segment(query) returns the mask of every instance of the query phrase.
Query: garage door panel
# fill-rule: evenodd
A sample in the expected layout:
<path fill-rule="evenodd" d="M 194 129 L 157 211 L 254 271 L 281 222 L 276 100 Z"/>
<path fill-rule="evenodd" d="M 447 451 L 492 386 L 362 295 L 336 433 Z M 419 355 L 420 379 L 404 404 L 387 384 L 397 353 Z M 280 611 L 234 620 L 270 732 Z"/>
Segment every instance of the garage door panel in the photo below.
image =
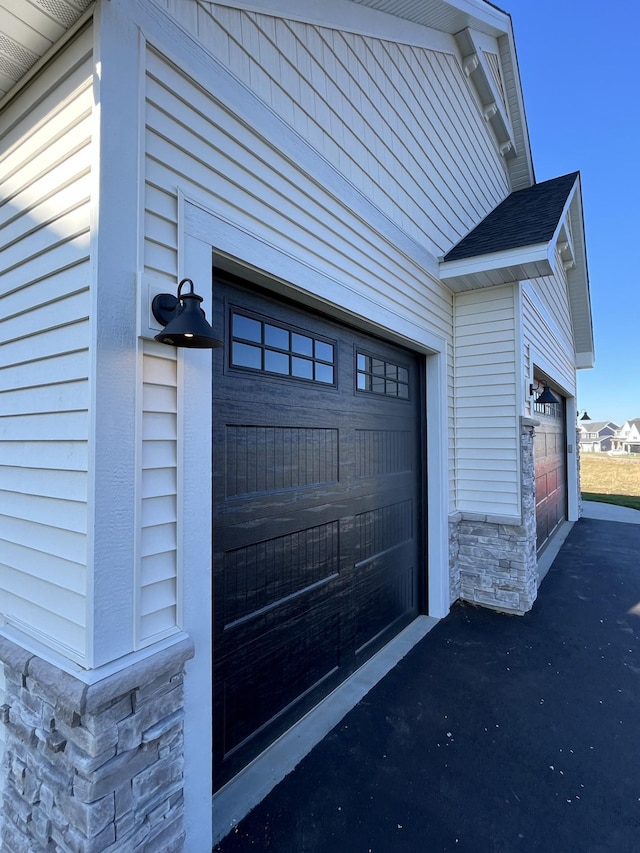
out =
<path fill-rule="evenodd" d="M 337 613 L 318 613 L 310 610 L 299 615 L 293 631 L 288 623 L 281 623 L 253 642 L 242 646 L 231 659 L 221 663 L 217 681 L 219 685 L 221 709 L 218 717 L 222 722 L 222 756 L 226 759 L 249 741 L 259 736 L 266 725 L 273 723 L 338 670 L 340 664 L 341 626 Z"/>
<path fill-rule="evenodd" d="M 329 483 L 335 483 L 338 479 L 338 429 L 313 426 L 290 427 L 277 425 L 227 424 L 225 428 L 226 461 L 225 498 L 249 497 Z"/>
<path fill-rule="evenodd" d="M 237 325 L 238 334 L 253 335 L 252 347 L 261 350 L 260 370 L 236 369 L 227 350 L 214 378 L 214 783 L 221 785 L 417 614 L 422 547 L 421 507 L 420 394 L 421 361 L 406 351 L 229 282 L 216 282 L 217 305 L 255 321 Z M 293 348 L 308 345 L 307 357 L 321 358 L 326 342 L 331 341 L 335 386 L 261 370 L 267 361 L 264 353 L 278 344 L 292 366 Z"/>
<path fill-rule="evenodd" d="M 394 550 L 373 560 L 360 569 L 355 583 L 356 615 L 356 655 L 360 655 L 369 649 L 372 644 L 379 644 L 386 634 L 395 634 L 399 629 L 397 622 L 405 624 L 412 616 L 416 603 L 416 577 L 415 568 L 399 550 Z"/>
<path fill-rule="evenodd" d="M 222 590 L 222 617 L 225 628 L 241 620 L 246 620 L 268 608 L 273 608 L 294 596 L 298 596 L 337 575 L 340 564 L 340 525 L 338 519 L 328 523 L 292 532 L 285 535 L 251 543 L 245 546 L 227 551 L 224 556 L 224 568 L 219 585 Z"/>
<path fill-rule="evenodd" d="M 543 549 L 566 517 L 567 497 L 567 488 L 564 419 L 564 403 L 559 404 L 546 404 L 541 407 L 542 411 L 536 411 L 536 416 L 540 422 L 536 428 L 535 441 L 535 467 L 537 550 Z"/>
<path fill-rule="evenodd" d="M 355 477 L 359 479 L 375 476 L 381 476 L 405 472 L 411 472 L 415 461 L 414 436 L 411 431 L 403 428 L 393 429 L 383 429 L 362 428 L 355 430 L 354 438 L 355 450 Z"/>

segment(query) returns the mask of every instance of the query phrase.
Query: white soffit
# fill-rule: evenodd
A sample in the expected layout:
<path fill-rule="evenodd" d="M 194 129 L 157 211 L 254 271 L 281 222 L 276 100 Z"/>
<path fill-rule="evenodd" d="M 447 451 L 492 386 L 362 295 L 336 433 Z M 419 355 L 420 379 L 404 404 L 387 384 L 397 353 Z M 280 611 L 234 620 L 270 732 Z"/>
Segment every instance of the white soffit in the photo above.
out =
<path fill-rule="evenodd" d="M 77 22 L 92 4 L 94 0 L 0 0 L 0 102 L 31 70 L 38 62 Z"/>
<path fill-rule="evenodd" d="M 553 243 L 543 243 L 535 245 L 440 263 L 440 280 L 454 292 L 459 292 L 484 287 L 496 286 L 510 282 L 553 274 L 552 259 Z"/>
<path fill-rule="evenodd" d="M 423 26 L 453 34 L 467 28 L 474 29 L 491 36 L 496 37 L 510 31 L 510 22 L 508 14 L 483 0 L 459 0 L 454 4 L 436 0 L 349 0 L 354 3 L 408 20 Z"/>

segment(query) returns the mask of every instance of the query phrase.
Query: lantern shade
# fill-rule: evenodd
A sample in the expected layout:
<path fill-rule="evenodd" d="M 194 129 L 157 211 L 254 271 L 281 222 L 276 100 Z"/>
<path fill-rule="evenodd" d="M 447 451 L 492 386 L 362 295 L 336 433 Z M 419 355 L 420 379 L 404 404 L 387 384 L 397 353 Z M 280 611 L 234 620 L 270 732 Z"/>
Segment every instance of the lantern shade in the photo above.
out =
<path fill-rule="evenodd" d="M 206 315 L 200 306 L 203 300 L 201 296 L 195 293 L 193 283 L 190 279 L 183 279 L 178 286 L 177 297 L 165 293 L 156 295 L 152 303 L 152 312 L 157 321 L 165 326 L 163 330 L 155 336 L 155 340 L 168 345 L 190 348 L 218 348 L 223 346 L 223 342 L 216 338 L 212 328 L 206 319 Z M 183 295 L 182 288 L 188 282 L 192 291 Z"/>
<path fill-rule="evenodd" d="M 548 404 L 552 403 L 557 404 L 561 402 L 551 391 L 546 385 L 540 396 L 536 398 L 535 402 L 541 404 Z"/>

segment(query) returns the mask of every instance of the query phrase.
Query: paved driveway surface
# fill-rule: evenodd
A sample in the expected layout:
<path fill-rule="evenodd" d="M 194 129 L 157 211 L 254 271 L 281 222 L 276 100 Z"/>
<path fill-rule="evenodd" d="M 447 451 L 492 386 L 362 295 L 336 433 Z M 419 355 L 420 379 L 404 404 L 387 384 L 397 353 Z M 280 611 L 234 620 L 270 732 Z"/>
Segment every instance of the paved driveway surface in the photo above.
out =
<path fill-rule="evenodd" d="M 389 673 L 253 812 L 215 849 L 221 852 L 272 851 L 283 853 L 510 853 L 517 851 L 559 853 L 639 853 L 640 842 L 640 525 L 584 518 L 574 526 L 544 582 L 533 611 L 521 618 L 460 603 Z"/>

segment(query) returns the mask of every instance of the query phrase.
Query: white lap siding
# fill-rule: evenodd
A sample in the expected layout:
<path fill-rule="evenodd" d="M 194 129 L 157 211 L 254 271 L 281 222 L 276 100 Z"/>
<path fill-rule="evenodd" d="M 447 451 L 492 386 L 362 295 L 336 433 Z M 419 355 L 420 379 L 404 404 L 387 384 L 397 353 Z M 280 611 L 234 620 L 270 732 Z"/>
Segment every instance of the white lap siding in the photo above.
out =
<path fill-rule="evenodd" d="M 138 645 L 147 645 L 174 629 L 178 622 L 177 603 L 177 489 L 177 363 L 175 349 L 145 340 L 143 347 L 143 390 L 141 402 L 141 527 L 137 615 Z M 169 290 L 175 290 L 175 281 L 167 284 Z"/>
<path fill-rule="evenodd" d="M 563 270 L 554 275 L 523 284 L 523 361 L 525 368 L 525 375 L 531 382 L 536 367 L 548 375 L 570 395 L 575 394 L 576 386 L 575 351 L 571 329 L 567 327 L 569 320 L 569 309 L 564 274 Z"/>
<path fill-rule="evenodd" d="M 6 729 L 2 718 L 0 715 L 0 766 L 4 761 L 6 738 Z M 6 683 L 4 670 L 4 666 L 0 663 L 0 708 L 5 704 L 6 687 Z M 6 783 L 4 773 L 0 777 L 0 801 L 2 798 L 2 792 Z M 0 833 L 2 830 L 2 823 L 3 821 L 2 810 L 0 810 Z"/>
<path fill-rule="evenodd" d="M 520 513 L 518 398 L 516 391 L 517 322 L 515 285 L 498 288 L 490 288 L 458 294 L 455 301 L 455 420 L 457 507 L 459 511 L 517 517 Z"/>
<path fill-rule="evenodd" d="M 89 409 L 90 205 L 92 110 L 92 35 L 89 27 L 25 90 L 9 103 L 1 115 L 0 154 L 0 417 L 0 609 L 5 624 L 20 629 L 82 664 L 85 657 Z"/>
<path fill-rule="evenodd" d="M 554 275 L 539 278 L 531 281 L 527 286 L 537 297 L 543 307 L 543 311 L 548 317 L 549 322 L 552 326 L 564 349 L 569 349 L 573 361 L 573 351 L 574 347 L 573 334 L 573 326 L 568 295 L 567 276 L 560 255 L 556 252 L 555 264 L 556 268 Z"/>

